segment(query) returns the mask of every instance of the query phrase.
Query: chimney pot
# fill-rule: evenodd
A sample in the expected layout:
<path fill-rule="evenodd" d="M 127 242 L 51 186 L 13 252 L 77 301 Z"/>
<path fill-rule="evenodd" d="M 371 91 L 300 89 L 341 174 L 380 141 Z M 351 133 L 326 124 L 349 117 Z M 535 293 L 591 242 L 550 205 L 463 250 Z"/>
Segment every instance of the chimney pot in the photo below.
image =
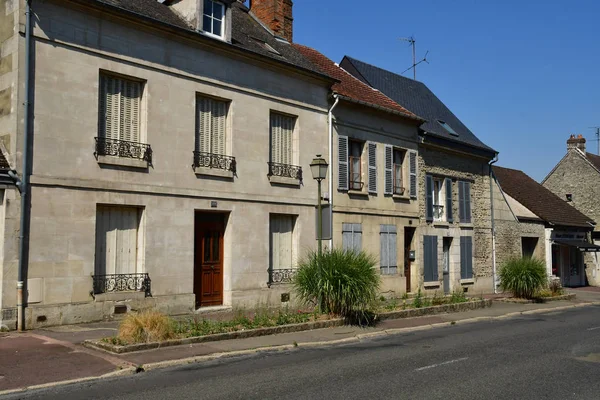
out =
<path fill-rule="evenodd" d="M 578 134 L 577 136 L 572 134 L 567 141 L 567 150 L 576 149 L 576 148 L 583 152 L 585 155 L 586 151 L 586 139 L 582 136 L 584 135 Z"/>

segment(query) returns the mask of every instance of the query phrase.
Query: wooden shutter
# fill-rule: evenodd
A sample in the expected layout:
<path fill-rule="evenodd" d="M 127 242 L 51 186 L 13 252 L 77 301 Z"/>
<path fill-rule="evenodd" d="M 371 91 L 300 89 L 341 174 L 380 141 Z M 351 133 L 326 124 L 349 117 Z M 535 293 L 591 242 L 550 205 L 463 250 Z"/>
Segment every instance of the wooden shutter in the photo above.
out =
<path fill-rule="evenodd" d="M 470 182 L 461 181 L 459 184 L 459 221 L 462 223 L 471 223 L 471 205 Z"/>
<path fill-rule="evenodd" d="M 100 82 L 100 127 L 99 136 L 105 138 L 119 140 L 120 119 L 121 117 L 120 107 L 121 87 L 120 80 L 116 78 L 104 75 L 101 75 Z"/>
<path fill-rule="evenodd" d="M 417 166 L 417 152 L 413 151 L 409 151 L 409 166 L 410 188 L 410 197 L 414 199 L 418 198 L 418 184 L 417 175 L 418 171 Z"/>
<path fill-rule="evenodd" d="M 295 118 L 276 113 L 271 113 L 271 161 L 277 163 L 289 165 L 293 164 L 293 134 L 295 123 Z"/>
<path fill-rule="evenodd" d="M 279 267 L 281 268 L 288 269 L 292 268 L 293 238 L 293 216 L 282 215 L 278 217 L 279 221 L 279 247 L 280 245 L 279 252 Z"/>
<path fill-rule="evenodd" d="M 281 116 L 272 112 L 270 126 L 271 124 L 271 162 L 280 163 L 282 158 L 281 151 Z"/>
<path fill-rule="evenodd" d="M 270 242 L 271 268 L 274 269 L 280 269 L 279 263 L 280 257 L 279 251 L 280 247 L 279 238 L 280 240 L 279 231 L 280 231 L 279 224 L 279 220 L 276 215 L 271 215 L 270 220 L 270 228 L 271 238 Z"/>
<path fill-rule="evenodd" d="M 343 136 L 339 135 L 338 138 L 338 189 L 346 191 L 348 190 L 349 182 L 348 159 L 348 146 L 349 144 L 347 136 Z"/>
<path fill-rule="evenodd" d="M 342 244 L 343 250 L 350 251 L 360 252 L 362 248 L 362 224 L 342 223 Z"/>
<path fill-rule="evenodd" d="M 393 194 L 394 186 L 393 163 L 393 147 L 390 145 L 385 145 L 384 182 L 384 194 L 389 195 Z"/>
<path fill-rule="evenodd" d="M 377 148 L 376 143 L 369 142 L 368 145 L 368 192 L 372 194 L 377 194 L 377 163 L 376 158 Z"/>
<path fill-rule="evenodd" d="M 464 191 L 465 213 L 465 222 L 470 224 L 471 220 L 471 196 L 470 189 L 471 185 L 470 182 L 464 182 Z"/>
<path fill-rule="evenodd" d="M 380 225 L 380 266 L 382 274 L 393 274 L 397 272 L 397 253 L 396 249 L 397 243 L 397 230 L 395 225 Z"/>
<path fill-rule="evenodd" d="M 353 250 L 356 252 L 360 252 L 362 249 L 362 225 L 360 224 L 353 224 Z"/>
<path fill-rule="evenodd" d="M 96 232 L 96 251 L 95 272 L 97 275 L 116 274 L 126 274 L 139 272 L 137 259 L 138 247 L 138 235 L 140 215 L 140 210 L 136 208 L 116 207 L 98 207 L 97 211 Z"/>
<path fill-rule="evenodd" d="M 460 237 L 460 251 L 461 273 L 461 279 L 471 279 L 473 276 L 473 272 L 472 261 L 473 257 L 472 252 L 472 237 L 468 236 Z"/>
<path fill-rule="evenodd" d="M 210 99 L 202 97 L 197 97 L 197 128 L 196 151 L 208 153 L 210 152 L 211 124 L 211 117 L 210 112 L 211 108 Z"/>
<path fill-rule="evenodd" d="M 211 98 L 211 131 L 210 138 L 211 136 L 210 152 L 214 154 L 224 155 L 226 150 L 225 146 L 226 132 L 227 103 L 223 101 L 213 100 Z"/>
<path fill-rule="evenodd" d="M 424 262 L 424 282 L 433 282 L 438 280 L 438 263 L 437 240 L 437 236 L 423 236 L 424 250 L 423 258 Z"/>
<path fill-rule="evenodd" d="M 342 246 L 343 250 L 347 251 L 352 250 L 353 246 L 352 247 L 353 237 L 353 232 L 352 225 L 354 224 L 343 223 L 342 226 Z"/>
<path fill-rule="evenodd" d="M 139 131 L 140 98 L 141 94 L 141 83 L 127 80 L 119 79 L 121 84 L 120 109 L 120 135 L 119 139 L 132 142 L 140 142 Z"/>
<path fill-rule="evenodd" d="M 450 178 L 446 178 L 445 180 L 446 196 L 446 213 L 447 221 L 449 222 L 453 222 L 453 211 L 452 206 L 453 208 L 452 199 L 452 179 Z"/>
<path fill-rule="evenodd" d="M 430 222 L 433 221 L 433 186 L 434 182 L 433 181 L 433 177 L 427 174 L 426 179 L 426 221 Z"/>

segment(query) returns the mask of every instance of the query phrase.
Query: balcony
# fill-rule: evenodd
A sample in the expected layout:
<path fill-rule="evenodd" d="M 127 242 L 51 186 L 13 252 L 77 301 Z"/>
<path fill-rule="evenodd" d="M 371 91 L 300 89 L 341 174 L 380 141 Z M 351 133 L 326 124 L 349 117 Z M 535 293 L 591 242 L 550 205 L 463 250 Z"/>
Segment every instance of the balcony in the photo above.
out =
<path fill-rule="evenodd" d="M 283 284 L 287 284 L 292 283 L 295 276 L 297 272 L 297 269 L 289 268 L 291 269 L 272 269 L 270 267 L 268 271 L 269 275 L 268 287 L 270 288 L 272 285 Z"/>
<path fill-rule="evenodd" d="M 146 297 L 152 297 L 151 292 L 151 281 L 148 273 L 137 273 L 135 274 L 120 274 L 98 275 L 92 276 L 93 280 L 93 292 L 95 295 L 99 294 L 123 292 L 143 292 Z"/>
<path fill-rule="evenodd" d="M 147 167 L 152 165 L 152 150 L 150 144 L 107 138 L 95 137 L 96 145 L 94 155 L 97 159 L 99 163 L 137 167 Z M 130 160 L 133 162 L 109 160 L 107 157 L 117 157 L 123 160 Z"/>
<path fill-rule="evenodd" d="M 227 178 L 232 178 L 236 173 L 236 161 L 235 157 L 205 152 L 194 151 L 194 158 L 192 167 L 197 175 L 208 175 Z"/>
<path fill-rule="evenodd" d="M 268 173 L 269 178 L 272 183 L 285 184 L 297 186 L 301 184 L 303 178 L 302 171 L 302 167 L 292 165 L 269 162 L 268 165 L 269 170 Z"/>

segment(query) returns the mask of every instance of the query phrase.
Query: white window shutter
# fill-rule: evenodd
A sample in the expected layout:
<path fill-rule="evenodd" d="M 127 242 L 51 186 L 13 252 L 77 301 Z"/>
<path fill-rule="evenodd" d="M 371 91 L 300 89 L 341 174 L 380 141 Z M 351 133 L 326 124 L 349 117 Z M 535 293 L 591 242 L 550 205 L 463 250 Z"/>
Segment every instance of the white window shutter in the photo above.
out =
<path fill-rule="evenodd" d="M 279 163 L 281 158 L 280 156 L 281 138 L 280 139 L 281 134 L 280 119 L 278 114 L 272 113 L 270 118 L 271 122 L 270 121 L 271 133 L 271 162 Z"/>
<path fill-rule="evenodd" d="M 348 190 L 349 182 L 348 157 L 348 146 L 349 144 L 347 136 L 338 135 L 338 189 L 346 191 Z"/>
<path fill-rule="evenodd" d="M 417 155 L 417 151 L 409 151 L 409 165 L 410 187 L 410 197 L 414 199 L 418 198 L 418 174 Z"/>
<path fill-rule="evenodd" d="M 393 194 L 393 184 L 394 186 L 393 177 L 393 146 L 389 145 L 385 145 L 385 163 L 384 168 L 385 166 L 384 183 L 384 194 L 389 195 Z"/>
<path fill-rule="evenodd" d="M 226 150 L 225 139 L 226 141 L 226 126 L 227 106 L 226 102 L 215 100 L 211 100 L 212 105 L 211 108 L 211 135 L 210 133 L 211 141 L 210 152 L 214 154 L 224 155 Z"/>
<path fill-rule="evenodd" d="M 100 129 L 99 136 L 105 138 L 119 140 L 119 135 L 121 114 L 120 110 L 121 82 L 119 79 L 113 77 L 102 75 L 101 78 L 100 110 L 101 114 L 100 119 Z"/>
<path fill-rule="evenodd" d="M 134 142 L 139 142 L 139 124 L 140 98 L 140 83 L 136 82 L 119 79 L 121 88 L 120 99 L 120 135 L 119 139 Z"/>
<path fill-rule="evenodd" d="M 377 162 L 376 158 L 377 148 L 376 143 L 369 142 L 368 145 L 368 192 L 372 194 L 377 194 Z"/>

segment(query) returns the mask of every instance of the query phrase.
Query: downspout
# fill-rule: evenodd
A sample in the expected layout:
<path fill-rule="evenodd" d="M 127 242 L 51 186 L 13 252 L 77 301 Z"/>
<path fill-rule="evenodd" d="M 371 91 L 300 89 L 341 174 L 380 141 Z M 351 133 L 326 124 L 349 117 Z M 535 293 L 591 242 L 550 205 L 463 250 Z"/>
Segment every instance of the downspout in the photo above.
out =
<path fill-rule="evenodd" d="M 335 100 L 333 104 L 328 113 L 329 143 L 328 155 L 329 161 L 330 166 L 328 170 L 328 193 L 330 209 L 330 226 L 331 238 L 329 241 L 329 249 L 331 250 L 333 247 L 333 180 L 333 168 L 334 164 L 332 158 L 333 160 L 333 112 L 340 100 L 337 94 L 334 93 L 333 96 Z"/>
<path fill-rule="evenodd" d="M 30 83 L 31 69 L 31 23 L 32 19 L 31 0 L 26 0 L 25 50 L 25 83 L 24 124 L 23 161 L 21 185 L 19 187 L 21 194 L 21 208 L 20 225 L 19 248 L 19 260 L 17 284 L 17 327 L 18 331 L 24 331 L 24 281 L 25 271 L 27 267 L 27 254 L 26 247 L 29 234 L 28 214 L 29 214 L 28 204 L 29 188 L 29 161 L 28 157 L 29 151 L 30 114 L 31 102 Z"/>
<path fill-rule="evenodd" d="M 498 161 L 498 153 L 496 153 L 494 159 L 489 162 L 490 193 L 491 209 L 491 223 L 492 245 L 492 262 L 493 282 L 493 286 L 494 294 L 498 293 L 497 292 L 497 287 L 496 282 L 497 278 L 496 259 L 496 234 L 495 230 L 494 207 L 494 203 L 493 182 L 495 181 L 495 177 L 493 172 L 492 165 Z"/>

